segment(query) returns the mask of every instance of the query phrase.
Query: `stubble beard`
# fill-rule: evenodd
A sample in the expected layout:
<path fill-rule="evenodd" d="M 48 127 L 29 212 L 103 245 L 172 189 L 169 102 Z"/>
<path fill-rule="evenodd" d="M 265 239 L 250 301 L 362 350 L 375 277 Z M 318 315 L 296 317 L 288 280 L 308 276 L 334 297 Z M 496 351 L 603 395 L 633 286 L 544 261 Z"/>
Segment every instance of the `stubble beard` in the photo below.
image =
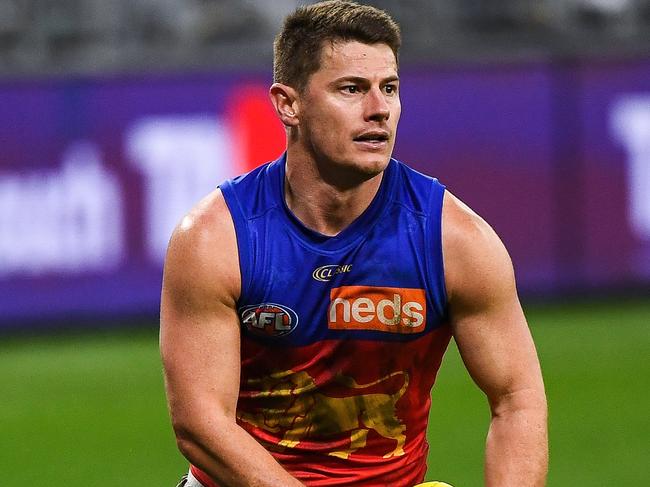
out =
<path fill-rule="evenodd" d="M 346 157 L 346 155 L 329 154 L 318 146 L 312 142 L 307 148 L 316 170 L 322 180 L 328 184 L 344 190 L 348 190 L 360 185 L 380 175 L 385 170 L 389 163 L 392 151 L 388 154 L 373 154 L 371 158 L 363 160 L 363 157 L 357 159 L 354 153 Z M 363 155 L 367 155 L 367 153 L 360 152 Z"/>
<path fill-rule="evenodd" d="M 324 155 L 314 157 L 317 170 L 323 180 L 329 184 L 344 190 L 348 190 L 360 185 L 382 174 L 389 162 L 391 156 L 382 156 L 378 154 L 372 161 L 357 161 L 353 158 L 337 160 Z"/>

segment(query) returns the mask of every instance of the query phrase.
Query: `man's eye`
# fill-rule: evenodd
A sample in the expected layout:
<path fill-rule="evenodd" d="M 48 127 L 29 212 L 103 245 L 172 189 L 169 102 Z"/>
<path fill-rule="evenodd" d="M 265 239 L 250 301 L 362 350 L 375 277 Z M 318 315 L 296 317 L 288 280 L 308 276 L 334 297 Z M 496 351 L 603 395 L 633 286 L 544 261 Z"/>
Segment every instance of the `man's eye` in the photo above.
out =
<path fill-rule="evenodd" d="M 397 88 L 395 85 L 391 85 L 389 84 L 384 87 L 385 92 L 388 94 L 393 94 L 397 92 Z"/>
<path fill-rule="evenodd" d="M 351 94 L 358 93 L 358 87 L 354 85 L 347 85 L 342 88 L 343 90 L 344 91 Z"/>

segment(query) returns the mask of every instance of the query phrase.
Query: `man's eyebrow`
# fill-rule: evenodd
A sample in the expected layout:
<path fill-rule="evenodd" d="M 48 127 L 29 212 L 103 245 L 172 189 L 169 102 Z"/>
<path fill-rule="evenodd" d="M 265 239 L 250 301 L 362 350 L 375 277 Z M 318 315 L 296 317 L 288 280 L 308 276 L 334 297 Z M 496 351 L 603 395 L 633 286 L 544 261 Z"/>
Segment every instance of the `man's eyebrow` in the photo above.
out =
<path fill-rule="evenodd" d="M 337 84 L 343 82 L 352 82 L 360 84 L 368 84 L 371 82 L 368 78 L 356 76 L 345 76 L 334 80 L 332 84 Z M 381 82 L 383 84 L 392 82 L 399 81 L 399 77 L 395 75 L 382 79 Z"/>
<path fill-rule="evenodd" d="M 367 78 L 355 76 L 344 76 L 339 78 L 338 78 L 333 81 L 333 84 L 337 84 L 343 82 L 351 82 L 359 84 L 365 83 L 369 83 L 370 82 Z"/>

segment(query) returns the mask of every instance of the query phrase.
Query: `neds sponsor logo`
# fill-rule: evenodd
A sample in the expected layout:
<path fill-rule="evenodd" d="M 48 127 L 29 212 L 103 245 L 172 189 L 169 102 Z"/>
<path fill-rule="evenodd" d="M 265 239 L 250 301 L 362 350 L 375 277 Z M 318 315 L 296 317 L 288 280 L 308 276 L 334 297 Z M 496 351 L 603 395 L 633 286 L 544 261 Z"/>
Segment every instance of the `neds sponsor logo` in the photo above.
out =
<path fill-rule="evenodd" d="M 331 290 L 328 314 L 328 329 L 345 330 L 371 330 L 405 334 L 421 332 L 424 328 L 426 319 L 426 295 L 423 289 L 381 287 L 366 286 L 342 286 Z"/>

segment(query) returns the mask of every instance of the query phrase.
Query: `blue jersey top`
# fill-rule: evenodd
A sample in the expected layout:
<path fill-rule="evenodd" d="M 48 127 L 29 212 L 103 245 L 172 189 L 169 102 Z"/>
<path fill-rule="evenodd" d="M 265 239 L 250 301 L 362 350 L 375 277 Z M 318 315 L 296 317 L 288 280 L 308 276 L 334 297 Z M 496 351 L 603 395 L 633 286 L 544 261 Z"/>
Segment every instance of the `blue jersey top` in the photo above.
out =
<path fill-rule="evenodd" d="M 237 422 L 266 447 L 285 468 L 308 485 L 413 485 L 425 478 L 427 449 L 426 431 L 431 389 L 451 334 L 447 322 L 441 238 L 441 215 L 444 187 L 437 180 L 416 172 L 393 158 L 385 170 L 378 192 L 367 209 L 338 235 L 329 238 L 304 226 L 287 207 L 284 196 L 285 156 L 220 186 L 233 219 L 237 238 L 242 285 L 238 306 L 242 334 L 240 395 L 237 408 Z M 212 485 L 196 468 L 192 469 L 204 483 Z"/>

